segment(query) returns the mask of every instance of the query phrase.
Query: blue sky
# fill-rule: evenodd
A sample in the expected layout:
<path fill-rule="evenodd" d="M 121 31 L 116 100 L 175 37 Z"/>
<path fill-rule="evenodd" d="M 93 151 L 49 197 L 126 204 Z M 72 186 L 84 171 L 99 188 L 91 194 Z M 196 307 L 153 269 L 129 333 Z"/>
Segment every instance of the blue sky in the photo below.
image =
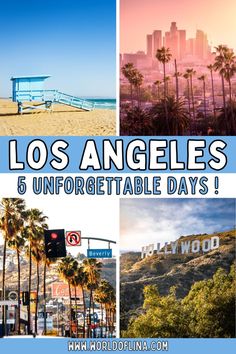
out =
<path fill-rule="evenodd" d="M 152 243 L 162 242 L 161 243 L 173 241 L 181 236 L 203 233 L 210 233 L 232 229 L 235 223 L 235 199 L 121 199 L 120 222 L 120 246 L 121 250 L 125 250 L 140 251 L 142 246 Z"/>
<path fill-rule="evenodd" d="M 38 1 L 28 0 L 15 1 L 1 1 L 0 17 L 0 97 L 11 95 L 11 86 L 10 77 L 19 75 L 48 74 L 52 76 L 48 81 L 47 88 L 60 90 L 68 93 L 85 96 L 115 97 L 116 48 L 115 44 L 116 28 L 115 0 L 42 0 Z"/>

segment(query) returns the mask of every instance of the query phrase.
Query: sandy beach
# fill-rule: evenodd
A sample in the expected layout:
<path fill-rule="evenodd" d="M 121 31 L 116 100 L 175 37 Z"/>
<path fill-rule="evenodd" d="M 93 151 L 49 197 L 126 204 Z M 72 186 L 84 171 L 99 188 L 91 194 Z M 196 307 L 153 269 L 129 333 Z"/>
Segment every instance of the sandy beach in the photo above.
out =
<path fill-rule="evenodd" d="M 43 135 L 76 135 L 80 136 L 87 135 L 102 135 L 107 136 L 116 134 L 116 119 L 115 110 L 100 110 L 96 109 L 93 111 L 87 112 L 79 110 L 75 108 L 59 104 L 53 104 L 53 112 L 38 110 L 33 110 L 20 115 L 17 114 L 17 104 L 8 99 L 0 99 L 0 136 L 17 135 L 22 136 L 26 135 L 30 136 Z"/>

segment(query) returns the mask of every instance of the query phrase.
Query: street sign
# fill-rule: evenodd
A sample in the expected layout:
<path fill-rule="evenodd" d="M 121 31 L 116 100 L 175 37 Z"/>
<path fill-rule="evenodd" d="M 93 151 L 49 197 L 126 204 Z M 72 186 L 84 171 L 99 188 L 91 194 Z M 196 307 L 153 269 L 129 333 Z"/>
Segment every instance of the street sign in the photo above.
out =
<path fill-rule="evenodd" d="M 112 249 L 88 249 L 87 252 L 87 258 L 112 258 Z"/>
<path fill-rule="evenodd" d="M 66 246 L 72 247 L 77 246 L 81 246 L 81 231 L 67 231 L 66 234 Z"/>

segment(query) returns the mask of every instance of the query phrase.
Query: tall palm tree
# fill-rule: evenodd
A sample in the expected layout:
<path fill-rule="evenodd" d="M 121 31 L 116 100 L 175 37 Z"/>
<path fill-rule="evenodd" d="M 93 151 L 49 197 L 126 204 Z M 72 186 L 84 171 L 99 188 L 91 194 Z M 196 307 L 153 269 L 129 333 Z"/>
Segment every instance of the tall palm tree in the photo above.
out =
<path fill-rule="evenodd" d="M 78 284 L 81 288 L 82 295 L 83 309 L 83 335 L 85 338 L 85 334 L 86 316 L 86 310 L 85 293 L 85 287 L 87 286 L 88 278 L 87 274 L 84 269 L 83 265 L 80 265 L 77 270 L 76 272 L 76 276 L 77 278 Z"/>
<path fill-rule="evenodd" d="M 15 235 L 13 239 L 8 242 L 8 246 L 16 251 L 17 257 L 17 269 L 18 275 L 17 273 L 18 278 L 17 283 L 18 303 L 17 310 L 17 322 L 16 326 L 18 335 L 20 335 L 20 304 L 21 284 L 21 280 L 20 282 L 21 276 L 20 258 L 20 254 L 25 244 L 25 239 L 20 232 L 16 235 Z M 23 226 L 23 222 L 22 224 L 20 220 L 19 221 L 21 225 L 20 228 Z"/>
<path fill-rule="evenodd" d="M 140 93 L 140 89 L 143 82 L 143 76 L 136 68 L 133 72 L 133 74 L 131 78 L 131 81 L 136 90 L 137 97 L 138 103 L 138 107 L 140 107 L 140 98 L 141 100 Z"/>
<path fill-rule="evenodd" d="M 188 106 L 189 114 L 191 117 L 191 111 L 190 96 L 190 86 L 189 75 L 190 74 L 186 73 L 182 76 L 186 79 L 187 85 L 187 90 Z"/>
<path fill-rule="evenodd" d="M 174 60 L 175 66 L 175 72 L 173 76 L 175 77 L 176 83 L 176 98 L 178 101 L 179 97 L 179 80 L 178 80 L 181 75 L 182 75 L 179 71 L 178 73 L 177 67 L 177 63 L 176 59 Z"/>
<path fill-rule="evenodd" d="M 43 330 L 44 335 L 47 335 L 47 322 L 46 317 L 47 319 L 46 304 L 47 297 L 46 286 L 46 282 L 47 268 L 49 268 L 51 264 L 55 262 L 57 260 L 55 259 L 47 258 L 45 252 L 45 248 L 44 246 L 42 258 L 43 258 L 43 297 L 44 315 L 44 332 Z"/>
<path fill-rule="evenodd" d="M 223 103 L 225 118 L 227 121 L 226 102 L 225 85 L 224 78 L 225 60 L 225 54 L 228 50 L 228 47 L 224 45 L 220 45 L 216 47 L 215 47 L 217 55 L 216 55 L 214 64 L 213 65 L 215 71 L 218 71 L 221 78 L 222 84 Z"/>
<path fill-rule="evenodd" d="M 214 68 L 213 64 L 210 64 L 206 67 L 209 69 L 211 78 L 211 82 L 212 96 L 213 110 L 214 114 L 214 118 L 216 121 L 216 112 L 215 97 L 214 87 L 213 72 Z"/>
<path fill-rule="evenodd" d="M 161 80 L 156 80 L 154 83 L 154 84 L 157 88 L 157 97 L 159 101 L 160 99 L 160 86 L 162 82 Z"/>
<path fill-rule="evenodd" d="M 91 311 L 91 307 L 93 307 L 93 315 L 94 313 L 94 307 L 93 294 L 94 290 L 98 287 L 102 265 L 103 264 L 95 259 L 89 258 L 90 259 L 85 259 L 83 260 L 83 264 L 84 270 L 87 275 L 87 288 L 90 292 L 89 309 L 89 317 L 90 319 Z M 90 329 L 88 326 L 88 336 L 90 336 Z"/>
<path fill-rule="evenodd" d="M 78 267 L 78 262 L 71 256 L 67 256 L 63 258 L 62 258 L 59 264 L 58 269 L 59 274 L 60 278 L 68 284 L 69 296 L 69 303 L 70 303 L 69 307 L 70 333 L 70 338 L 72 335 L 72 301 L 71 288 L 73 279 L 76 271 Z"/>
<path fill-rule="evenodd" d="M 205 79 L 206 81 L 206 75 L 202 75 L 197 79 L 201 81 L 202 81 L 203 85 L 203 89 L 204 103 L 204 116 L 205 120 L 207 118 L 206 107 L 206 84 Z"/>
<path fill-rule="evenodd" d="M 4 300 L 5 298 L 5 284 L 6 262 L 6 254 L 7 246 L 8 242 L 12 241 L 14 237 L 16 237 L 22 226 L 21 222 L 18 220 L 21 220 L 21 216 L 25 208 L 25 203 L 23 199 L 19 198 L 3 198 L 0 204 L 2 211 L 0 222 L 0 229 L 2 232 L 4 238 L 3 255 L 3 261 L 2 284 L 2 295 L 1 299 Z M 3 336 L 5 332 L 5 308 L 3 305 L 2 312 L 2 318 Z M 20 273 L 18 275 L 18 290 L 19 286 Z M 18 309 L 19 307 L 19 301 L 20 297 L 18 293 Z M 19 315 L 19 308 L 18 310 L 18 317 Z M 19 272 L 19 266 L 17 271 Z"/>
<path fill-rule="evenodd" d="M 236 58 L 233 51 L 230 49 L 229 48 L 225 54 L 225 66 L 224 75 L 225 79 L 228 83 L 229 87 L 229 91 L 230 103 L 232 102 L 232 85 L 231 80 L 234 75 L 235 75 L 236 71 L 236 64 L 235 60 Z"/>
<path fill-rule="evenodd" d="M 115 291 L 111 284 L 106 280 L 102 279 L 98 287 L 95 291 L 94 296 L 95 300 L 100 304 L 102 319 L 102 326 L 103 324 L 103 310 L 105 307 L 106 315 L 106 329 L 108 329 L 108 323 L 110 325 L 109 326 L 113 326 L 111 315 L 112 311 L 112 308 L 116 299 L 115 295 Z"/>
<path fill-rule="evenodd" d="M 166 83 L 166 87 L 167 97 L 169 96 L 169 83 L 171 79 L 171 77 L 170 76 L 166 76 L 165 79 L 164 86 Z"/>
<path fill-rule="evenodd" d="M 170 53 L 170 49 L 163 46 L 163 47 L 157 50 L 156 55 L 157 60 L 163 64 L 163 72 L 164 90 L 164 102 L 166 101 L 167 95 L 166 77 L 166 64 L 171 60 L 172 54 Z M 165 112 L 167 125 L 168 131 L 169 129 L 169 123 L 168 114 L 167 105 L 165 102 Z"/>
<path fill-rule="evenodd" d="M 122 73 L 124 76 L 128 81 L 130 85 L 130 91 L 131 101 L 132 109 L 133 107 L 133 79 L 135 68 L 133 63 L 126 63 L 121 69 Z"/>
<path fill-rule="evenodd" d="M 190 84 L 190 88 L 192 103 L 193 118 L 194 126 L 194 130 L 196 134 L 196 120 L 195 107 L 195 103 L 193 89 L 193 77 L 196 73 L 196 71 L 192 68 L 190 68 L 186 70 L 186 72 L 189 76 Z"/>
<path fill-rule="evenodd" d="M 25 215 L 26 221 L 27 219 L 27 224 L 24 231 L 26 236 L 28 240 L 28 244 L 29 266 L 28 287 L 29 297 L 31 293 L 32 268 L 32 249 L 37 246 L 37 242 L 38 228 L 40 227 L 44 229 L 48 228 L 46 222 L 45 224 L 47 217 L 38 209 L 34 208 L 32 209 L 26 210 Z M 30 303 L 28 306 L 28 334 L 31 334 L 31 312 Z"/>
<path fill-rule="evenodd" d="M 87 275 L 84 271 L 84 268 L 81 264 L 75 271 L 74 275 L 71 281 L 72 286 L 74 287 L 75 301 L 75 307 L 76 315 L 78 311 L 77 304 L 77 287 L 79 287 L 81 288 L 83 307 L 83 317 L 84 321 L 83 326 L 83 337 L 85 337 L 85 329 L 86 309 L 85 298 L 84 289 L 85 285 L 86 287 L 87 279 Z M 76 335 L 78 338 L 78 322 L 76 317 Z"/>
<path fill-rule="evenodd" d="M 235 60 L 236 58 L 234 54 L 233 50 L 229 49 L 224 53 L 225 61 L 225 66 L 224 70 L 222 67 L 223 74 L 225 79 L 228 83 L 229 87 L 229 100 L 230 114 L 227 116 L 231 118 L 230 121 L 230 126 L 233 126 L 233 130 L 235 130 L 235 118 L 233 106 L 232 101 L 232 85 L 231 80 L 235 74 L 236 72 L 236 64 Z"/>
<path fill-rule="evenodd" d="M 37 334 L 37 327 L 38 313 L 39 293 L 39 287 L 40 277 L 39 270 L 39 266 L 43 258 L 43 254 L 44 246 L 42 236 L 43 238 L 43 229 L 38 229 L 38 235 L 37 233 L 38 238 L 38 242 L 37 243 L 35 242 L 34 246 L 32 249 L 32 260 L 35 262 L 36 266 L 36 290 L 35 309 L 35 329 L 34 333 Z"/>

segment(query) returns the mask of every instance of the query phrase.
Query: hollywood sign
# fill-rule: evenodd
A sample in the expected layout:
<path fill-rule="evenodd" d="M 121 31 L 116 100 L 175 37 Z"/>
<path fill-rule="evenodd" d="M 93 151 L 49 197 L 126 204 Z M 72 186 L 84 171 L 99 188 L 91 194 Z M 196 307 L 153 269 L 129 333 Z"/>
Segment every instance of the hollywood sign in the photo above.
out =
<path fill-rule="evenodd" d="M 152 256 L 154 254 L 178 254 L 199 253 L 201 252 L 205 253 L 218 248 L 219 246 L 219 242 L 220 240 L 218 236 L 214 236 L 212 237 L 201 241 L 197 239 L 192 241 L 188 240 L 189 241 L 183 241 L 179 242 L 178 240 L 170 243 L 166 242 L 165 243 L 162 252 L 161 249 L 161 244 L 157 242 L 157 246 L 156 250 L 154 244 L 146 245 L 148 246 L 143 246 L 141 252 L 141 257 L 142 259 L 148 256 Z"/>

